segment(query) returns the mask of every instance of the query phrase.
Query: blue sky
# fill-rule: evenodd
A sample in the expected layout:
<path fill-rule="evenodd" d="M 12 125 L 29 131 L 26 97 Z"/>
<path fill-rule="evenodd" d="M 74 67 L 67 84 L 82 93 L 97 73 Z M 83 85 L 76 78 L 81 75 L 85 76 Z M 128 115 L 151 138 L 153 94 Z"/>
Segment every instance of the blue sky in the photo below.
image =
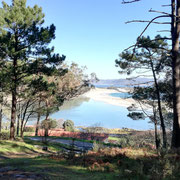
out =
<path fill-rule="evenodd" d="M 145 23 L 139 23 L 125 24 L 126 21 L 134 19 L 138 19 L 149 20 L 157 14 L 147 12 L 150 8 L 163 11 L 168 11 L 169 7 L 163 8 L 160 5 L 169 4 L 171 0 L 143 0 L 140 2 L 125 5 L 121 4 L 121 0 L 50 0 L 27 0 L 28 4 L 32 6 L 32 5 L 36 4 L 42 7 L 45 14 L 45 25 L 55 24 L 56 28 L 56 38 L 52 43 L 55 47 L 55 52 L 66 55 L 66 60 L 69 62 L 73 61 L 83 66 L 87 66 L 87 73 L 95 72 L 100 79 L 113 79 L 124 78 L 125 76 L 118 74 L 118 68 L 115 67 L 115 61 L 118 57 L 118 54 L 126 48 L 134 43 L 137 37 L 146 25 Z M 153 25 L 148 30 L 145 35 L 151 35 L 152 37 L 157 34 L 157 30 L 169 29 L 168 25 L 161 26 L 159 25 Z M 10 0 L 5 0 L 5 2 L 10 3 Z"/>

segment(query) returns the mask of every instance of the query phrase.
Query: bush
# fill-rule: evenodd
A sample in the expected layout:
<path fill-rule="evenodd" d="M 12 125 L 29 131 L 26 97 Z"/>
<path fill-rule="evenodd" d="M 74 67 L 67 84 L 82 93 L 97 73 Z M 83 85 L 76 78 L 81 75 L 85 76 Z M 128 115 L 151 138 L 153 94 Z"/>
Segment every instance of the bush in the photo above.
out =
<path fill-rule="evenodd" d="M 34 132 L 35 130 L 35 128 L 33 127 L 25 127 L 24 132 Z"/>
<path fill-rule="evenodd" d="M 41 122 L 41 127 L 44 129 L 48 129 L 49 130 L 55 128 L 56 128 L 57 124 L 57 121 L 53 119 L 49 118 L 50 119 L 46 119 Z"/>
<path fill-rule="evenodd" d="M 7 132 L 1 132 L 0 135 L 0 140 L 9 140 L 9 133 Z"/>
<path fill-rule="evenodd" d="M 72 120 L 67 120 L 63 123 L 63 127 L 65 131 L 69 131 L 73 132 L 75 130 L 74 123 Z"/>
<path fill-rule="evenodd" d="M 104 148 L 103 144 L 100 144 L 96 142 L 94 142 L 93 145 L 93 150 L 94 152 L 98 152 L 99 150 Z"/>

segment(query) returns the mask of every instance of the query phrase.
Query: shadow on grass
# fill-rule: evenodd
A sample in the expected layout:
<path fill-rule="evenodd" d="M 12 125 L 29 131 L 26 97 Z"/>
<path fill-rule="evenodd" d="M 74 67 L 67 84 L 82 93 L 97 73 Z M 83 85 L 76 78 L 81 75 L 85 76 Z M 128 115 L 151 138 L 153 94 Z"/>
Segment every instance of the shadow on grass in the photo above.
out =
<path fill-rule="evenodd" d="M 87 179 L 87 180 L 94 179 L 103 179 L 101 180 L 108 179 L 117 179 L 117 174 L 115 173 L 96 172 L 92 172 L 80 166 L 76 166 L 70 165 L 65 161 L 60 161 L 54 160 L 47 158 L 43 158 L 39 157 L 39 158 L 30 159 L 28 158 L 14 159 L 10 159 L 6 161 L 1 161 L 0 163 L 0 167 L 4 167 L 6 166 L 14 168 L 19 171 L 23 172 L 27 172 L 33 174 L 37 176 L 41 176 L 42 179 L 50 179 L 48 180 L 55 179 L 72 180 L 76 179 L 80 180 Z"/>
<path fill-rule="evenodd" d="M 14 141 L 0 141 L 0 146 L 4 147 L 1 149 L 0 150 L 1 150 L 1 154 L 4 154 L 2 153 L 6 154 L 11 153 L 9 154 L 24 153 L 22 154 L 28 153 L 26 154 L 31 153 L 38 153 L 38 151 L 33 149 L 36 149 L 32 147 L 34 146 L 30 147 L 26 146 L 28 145 L 25 146 L 22 142 L 22 144 L 20 143 L 15 142 L 17 141 L 12 142 Z"/>
<path fill-rule="evenodd" d="M 0 160 L 4 160 L 9 159 L 7 156 L 0 155 Z"/>
<path fill-rule="evenodd" d="M 15 168 L 20 171 L 26 172 L 37 175 L 38 177 L 42 177 L 42 179 L 60 179 L 75 180 L 73 179 L 101 180 L 108 179 L 106 180 L 127 179 L 137 180 L 141 179 L 145 180 L 151 179 L 155 180 L 164 179 L 180 179 L 180 174 L 179 170 L 180 166 L 180 162 L 178 160 L 178 156 L 170 156 L 164 157 L 158 156 L 154 154 L 145 154 L 148 152 L 142 151 L 144 154 L 141 153 L 140 150 L 135 151 L 131 150 L 130 151 L 126 150 L 124 151 L 120 149 L 110 149 L 97 152 L 90 152 L 83 156 L 75 157 L 77 156 L 72 156 L 69 158 L 63 158 L 62 154 L 60 155 L 52 155 L 48 157 L 27 158 L 23 158 L 9 159 L 0 161 L 0 168 L 8 166 Z"/>

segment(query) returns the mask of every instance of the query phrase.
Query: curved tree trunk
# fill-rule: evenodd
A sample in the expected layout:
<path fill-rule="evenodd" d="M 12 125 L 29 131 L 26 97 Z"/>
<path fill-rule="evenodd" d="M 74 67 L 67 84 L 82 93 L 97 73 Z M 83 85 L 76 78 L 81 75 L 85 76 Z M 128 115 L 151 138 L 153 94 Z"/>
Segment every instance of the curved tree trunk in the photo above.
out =
<path fill-rule="evenodd" d="M 163 140 L 163 148 L 166 148 L 167 146 L 167 137 L 165 125 L 164 120 L 162 113 L 162 108 L 160 94 L 159 86 L 157 80 L 153 64 L 152 59 L 151 60 L 151 66 L 153 74 L 154 81 L 155 85 L 157 98 L 158 102 L 158 109 L 160 120 L 162 130 Z"/>

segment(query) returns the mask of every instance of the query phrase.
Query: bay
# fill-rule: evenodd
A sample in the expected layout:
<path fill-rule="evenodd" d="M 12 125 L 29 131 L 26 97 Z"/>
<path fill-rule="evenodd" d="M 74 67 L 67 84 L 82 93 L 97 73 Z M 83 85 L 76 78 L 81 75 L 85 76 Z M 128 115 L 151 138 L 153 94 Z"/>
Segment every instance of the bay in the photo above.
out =
<path fill-rule="evenodd" d="M 91 99 L 83 97 L 79 97 L 64 103 L 65 104 L 61 107 L 59 111 L 51 115 L 52 118 L 58 119 L 62 119 L 66 120 L 68 119 L 72 120 L 75 124 L 75 126 L 99 126 L 107 128 L 129 128 L 139 130 L 145 130 L 152 129 L 153 125 L 149 123 L 148 124 L 148 119 L 142 120 L 132 120 L 131 118 L 127 117 L 128 112 L 127 108 L 113 105 L 98 101 L 95 101 Z"/>

